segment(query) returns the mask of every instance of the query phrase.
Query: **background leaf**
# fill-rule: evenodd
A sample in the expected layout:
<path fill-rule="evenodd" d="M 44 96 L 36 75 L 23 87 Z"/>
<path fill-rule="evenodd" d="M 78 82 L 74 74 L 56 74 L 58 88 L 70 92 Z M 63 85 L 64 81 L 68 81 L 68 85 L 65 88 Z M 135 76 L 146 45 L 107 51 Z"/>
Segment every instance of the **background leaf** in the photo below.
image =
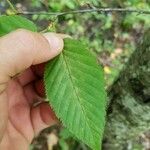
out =
<path fill-rule="evenodd" d="M 95 150 L 99 150 L 101 146 L 102 136 L 104 128 L 106 110 L 105 112 L 106 100 L 106 96 L 104 88 L 104 82 L 102 70 L 96 61 L 95 57 L 91 55 L 89 51 L 87 50 L 87 46 L 78 41 L 71 39 L 64 39 L 65 45 L 63 52 L 58 56 L 49 62 L 46 67 L 44 80 L 45 80 L 46 93 L 50 103 L 54 110 L 57 115 L 63 123 L 75 137 L 81 140 L 86 143 L 90 147 Z"/>
<path fill-rule="evenodd" d="M 15 15 L 10 16 L 2 15 L 4 16 L 0 16 L 0 36 L 2 36 L 10 32 L 20 28 L 27 29 L 31 31 L 37 31 L 36 25 L 34 23 L 27 19 L 23 17 Z"/>

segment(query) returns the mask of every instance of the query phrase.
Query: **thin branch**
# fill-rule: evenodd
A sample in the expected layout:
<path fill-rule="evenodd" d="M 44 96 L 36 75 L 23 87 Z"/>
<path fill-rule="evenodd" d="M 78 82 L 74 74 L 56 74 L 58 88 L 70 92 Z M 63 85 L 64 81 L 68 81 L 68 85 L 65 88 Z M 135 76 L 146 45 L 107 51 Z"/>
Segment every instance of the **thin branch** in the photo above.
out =
<path fill-rule="evenodd" d="M 10 0 L 6 0 L 12 10 L 15 14 L 18 13 L 18 12 L 13 5 Z"/>
<path fill-rule="evenodd" d="M 69 14 L 73 14 L 86 13 L 94 12 L 103 13 L 116 12 L 131 13 L 146 14 L 150 14 L 150 10 L 139 9 L 127 8 L 92 8 L 90 9 L 85 9 L 77 10 L 62 12 L 44 12 L 46 11 L 37 12 L 39 11 L 35 12 L 36 11 L 32 12 L 26 11 L 19 12 L 16 14 L 21 15 L 19 14 L 26 15 L 49 15 L 60 16 Z"/>

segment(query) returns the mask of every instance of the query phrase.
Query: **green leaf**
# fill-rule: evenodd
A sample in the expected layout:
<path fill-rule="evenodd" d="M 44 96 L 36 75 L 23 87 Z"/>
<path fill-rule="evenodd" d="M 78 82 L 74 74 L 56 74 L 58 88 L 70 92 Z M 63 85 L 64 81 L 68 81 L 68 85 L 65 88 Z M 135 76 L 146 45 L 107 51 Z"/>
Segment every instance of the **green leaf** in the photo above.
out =
<path fill-rule="evenodd" d="M 64 49 L 62 53 L 47 64 L 44 77 L 46 92 L 50 104 L 54 110 L 56 114 L 60 119 L 63 123 L 74 136 L 85 143 L 94 150 L 100 150 L 101 146 L 102 137 L 104 129 L 105 122 L 106 108 L 106 94 L 104 88 L 104 84 L 103 73 L 101 68 L 98 64 L 94 56 L 88 51 L 87 46 L 76 40 L 70 39 L 64 39 Z"/>
<path fill-rule="evenodd" d="M 63 123 L 74 136 L 88 145 L 95 150 L 99 150 L 101 145 L 103 130 L 104 130 L 105 118 L 106 94 L 105 94 L 103 77 L 102 70 L 98 65 L 96 61 L 95 57 L 90 54 L 85 45 L 77 41 L 69 39 L 65 39 L 65 44 L 64 51 L 57 57 L 49 62 L 46 68 L 45 75 L 44 79 L 45 79 L 46 92 L 51 104 L 55 111 L 57 115 L 62 121 Z M 0 16 L 0 36 L 4 35 L 19 28 L 27 29 L 33 31 L 37 31 L 36 26 L 32 22 L 25 18 L 18 16 L 12 15 L 14 16 Z"/>
<path fill-rule="evenodd" d="M 36 25 L 34 23 L 27 19 L 23 17 L 15 15 L 10 16 L 2 15 L 4 16 L 0 16 L 0 36 L 2 36 L 10 32 L 20 28 L 27 29 L 33 31 L 37 31 Z"/>

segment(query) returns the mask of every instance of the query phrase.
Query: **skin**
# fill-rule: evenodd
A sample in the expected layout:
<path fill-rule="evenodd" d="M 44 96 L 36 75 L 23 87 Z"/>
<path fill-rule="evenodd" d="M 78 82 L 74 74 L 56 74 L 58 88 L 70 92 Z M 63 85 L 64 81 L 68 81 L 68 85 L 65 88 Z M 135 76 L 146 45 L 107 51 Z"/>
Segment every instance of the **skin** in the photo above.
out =
<path fill-rule="evenodd" d="M 57 120 L 53 112 L 48 104 L 44 102 L 44 97 L 43 78 L 44 63 L 53 58 L 61 52 L 63 48 L 63 42 L 62 35 L 53 33 L 47 33 L 43 35 L 38 33 L 34 33 L 23 29 L 19 29 L 4 36 L 0 38 L 0 149 L 5 150 L 11 150 L 9 149 L 18 150 L 28 150 L 29 146 L 33 139 L 40 131 L 49 126 L 56 124 Z"/>

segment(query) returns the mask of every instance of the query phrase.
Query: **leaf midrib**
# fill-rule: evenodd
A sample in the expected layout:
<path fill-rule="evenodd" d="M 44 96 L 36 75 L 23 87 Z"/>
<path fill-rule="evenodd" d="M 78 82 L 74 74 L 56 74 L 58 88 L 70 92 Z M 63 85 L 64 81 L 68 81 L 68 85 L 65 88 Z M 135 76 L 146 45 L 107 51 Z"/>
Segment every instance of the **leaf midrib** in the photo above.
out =
<path fill-rule="evenodd" d="M 67 60 L 66 60 L 64 52 L 63 52 L 59 55 L 62 55 L 62 58 L 65 60 L 63 61 L 65 66 L 66 66 L 67 69 L 66 69 L 68 73 L 67 73 L 69 76 L 71 84 L 74 90 L 74 94 L 75 94 L 77 98 L 79 103 L 80 103 L 81 110 L 84 115 L 85 121 L 86 119 L 86 124 L 87 124 L 90 131 L 92 134 L 91 129 L 89 123 L 89 122 L 86 118 L 85 116 L 87 116 L 85 111 L 80 100 L 80 98 L 77 91 L 79 90 L 75 89 L 78 87 L 74 86 L 74 84 L 73 80 L 71 76 L 71 72 L 68 65 Z M 93 139 L 92 139 L 94 142 L 94 137 L 92 136 Z"/>

